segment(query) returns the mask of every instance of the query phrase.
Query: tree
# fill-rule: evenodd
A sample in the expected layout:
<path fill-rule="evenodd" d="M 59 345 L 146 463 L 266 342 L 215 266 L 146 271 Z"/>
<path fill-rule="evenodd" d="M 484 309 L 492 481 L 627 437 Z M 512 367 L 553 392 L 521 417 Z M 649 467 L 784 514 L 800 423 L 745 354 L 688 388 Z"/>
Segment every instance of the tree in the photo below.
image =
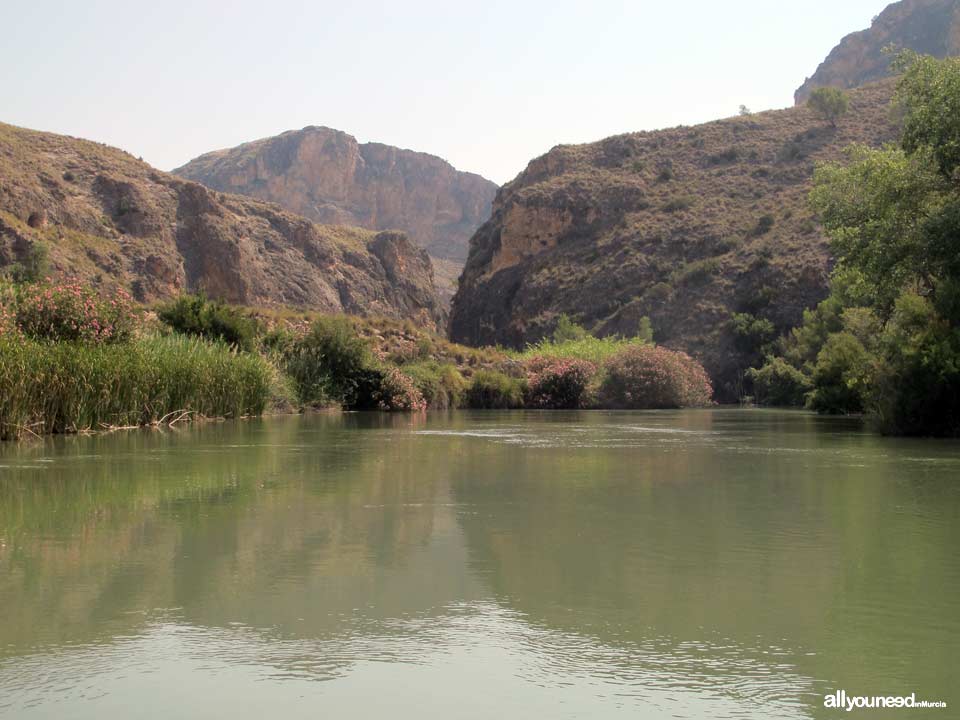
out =
<path fill-rule="evenodd" d="M 960 59 L 939 60 L 908 53 L 899 56 L 892 67 L 902 72 L 895 97 L 903 122 L 900 144 L 878 148 L 855 146 L 847 150 L 848 164 L 821 165 L 816 169 L 811 201 L 830 239 L 835 261 L 829 298 L 804 315 L 804 325 L 783 342 L 783 359 L 812 382 L 809 405 L 824 412 L 867 411 L 885 433 L 960 436 L 960 138 Z M 840 90 L 825 88 L 811 96 L 810 107 L 832 122 L 846 103 Z M 769 380 L 797 379 L 782 367 L 769 366 Z"/>
<path fill-rule="evenodd" d="M 751 110 L 744 104 L 739 105 L 739 116 L 748 116 L 752 114 Z"/>
<path fill-rule="evenodd" d="M 827 121 L 835 128 L 836 121 L 848 111 L 849 103 L 847 95 L 841 89 L 833 87 L 822 87 L 814 90 L 807 101 L 807 106 L 820 118 Z"/>

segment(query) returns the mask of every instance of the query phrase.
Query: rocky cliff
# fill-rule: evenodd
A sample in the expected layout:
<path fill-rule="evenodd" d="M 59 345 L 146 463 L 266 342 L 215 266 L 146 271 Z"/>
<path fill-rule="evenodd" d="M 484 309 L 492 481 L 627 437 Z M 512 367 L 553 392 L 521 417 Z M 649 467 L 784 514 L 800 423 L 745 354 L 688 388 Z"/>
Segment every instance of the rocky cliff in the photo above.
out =
<path fill-rule="evenodd" d="M 491 219 L 477 231 L 451 312 L 451 339 L 469 344 L 501 344 L 518 347 L 551 332 L 559 313 L 568 313 L 597 334 L 636 334 L 642 316 L 650 316 L 657 342 L 691 352 L 705 363 L 724 399 L 735 398 L 739 373 L 747 366 L 733 316 L 741 313 L 770 322 L 781 331 L 799 322 L 803 311 L 825 295 L 829 264 L 827 243 L 806 204 L 815 161 L 840 159 L 842 149 L 854 141 L 876 144 L 894 137 L 887 108 L 892 85 L 887 81 L 851 92 L 851 110 L 833 129 L 803 106 L 668 130 L 621 135 L 587 145 L 559 146 L 531 162 L 523 173 L 497 193 Z"/>
<path fill-rule="evenodd" d="M 207 293 L 237 303 L 256 305 L 287 305 L 327 311 L 419 318 L 429 325 L 441 325 L 445 318 L 435 291 L 430 258 L 400 231 L 376 232 L 357 228 L 319 225 L 267 203 L 211 190 L 202 185 L 154 169 L 122 151 L 92 142 L 0 124 L 0 266 L 25 261 L 39 244 L 48 247 L 54 273 L 78 277 L 94 285 L 123 286 L 145 301 L 167 297 L 185 290 L 205 289 Z"/>
<path fill-rule="evenodd" d="M 359 143 L 350 134 L 324 127 L 308 127 L 226 150 L 204 154 L 172 172 L 218 190 L 237 193 L 269 201 L 318 222 L 351 225 L 372 229 L 401 229 L 433 257 L 441 284 L 451 290 L 466 258 L 469 237 L 488 216 L 497 185 L 477 175 L 458 171 L 439 157 L 376 143 Z"/>
<path fill-rule="evenodd" d="M 941 57 L 960 54 L 960 0 L 901 0 L 886 7 L 873 21 L 870 28 L 845 36 L 813 74 L 795 93 L 795 103 L 803 104 L 813 89 L 824 86 L 834 86 L 842 88 L 854 88 L 888 75 L 891 55 L 882 51 L 889 46 L 911 49 L 920 53 Z"/>

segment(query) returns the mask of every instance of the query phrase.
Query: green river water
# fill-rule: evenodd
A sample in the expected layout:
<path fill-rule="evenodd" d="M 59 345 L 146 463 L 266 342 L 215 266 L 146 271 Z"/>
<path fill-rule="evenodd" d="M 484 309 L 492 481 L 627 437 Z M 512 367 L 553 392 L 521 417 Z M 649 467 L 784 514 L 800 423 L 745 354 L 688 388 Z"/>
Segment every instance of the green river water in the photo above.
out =
<path fill-rule="evenodd" d="M 722 409 L 684 412 L 464 412 L 426 415 L 330 414 L 0 445 L 0 718 L 311 718 L 681 718 L 960 717 L 960 442 L 893 439 L 872 436 L 856 420 L 820 418 L 806 413 Z M 823 696 L 841 689 L 860 695 L 907 695 L 948 702 L 948 709 L 839 711 L 823 708 Z"/>

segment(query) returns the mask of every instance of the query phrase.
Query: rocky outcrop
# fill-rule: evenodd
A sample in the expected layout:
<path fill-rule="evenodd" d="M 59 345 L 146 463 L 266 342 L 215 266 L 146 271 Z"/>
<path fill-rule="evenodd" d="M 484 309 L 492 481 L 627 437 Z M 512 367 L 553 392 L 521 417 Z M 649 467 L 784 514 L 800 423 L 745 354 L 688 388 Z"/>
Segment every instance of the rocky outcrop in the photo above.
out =
<path fill-rule="evenodd" d="M 825 296 L 829 266 L 828 246 L 807 204 L 814 162 L 842 158 L 841 149 L 856 141 L 875 145 L 895 137 L 887 109 L 892 87 L 889 80 L 851 92 L 851 111 L 832 128 L 804 107 L 762 113 L 694 126 L 616 136 L 588 145 L 558 147 L 531 162 L 525 171 L 497 193 L 491 217 L 472 238 L 470 254 L 451 311 L 451 340 L 473 345 L 492 344 L 520 347 L 551 332 L 560 313 L 569 314 L 598 335 L 636 334 L 645 315 L 651 319 L 656 340 L 669 347 L 687 350 L 704 362 L 724 399 L 736 398 L 739 375 L 748 366 L 733 317 L 741 313 L 769 321 L 781 332 L 801 321 L 802 311 Z"/>
<path fill-rule="evenodd" d="M 321 223 L 345 224 L 380 230 L 397 229 L 405 231 L 435 259 L 437 269 L 447 283 L 454 280 L 466 258 L 469 237 L 489 215 L 491 202 L 497 189 L 495 184 L 475 174 L 458 171 L 439 157 L 376 143 L 359 144 L 353 136 L 329 128 L 312 126 L 225 150 L 204 154 L 172 172 L 221 191 L 237 193 L 276 203 L 291 211 Z"/>
<path fill-rule="evenodd" d="M 263 306 L 282 305 L 325 311 L 417 319 L 434 328 L 446 321 L 435 290 L 430 257 L 400 232 L 377 232 L 358 228 L 320 225 L 268 203 L 216 191 L 194 182 L 156 170 L 121 151 L 92 142 L 0 124 L 0 265 L 24 261 L 38 243 L 47 246 L 55 273 L 78 277 L 96 286 L 123 286 L 144 302 L 167 297 L 183 291 L 200 289 L 234 303 Z"/>
<path fill-rule="evenodd" d="M 960 54 L 960 0 L 902 0 L 887 6 L 873 21 L 870 28 L 845 36 L 820 65 L 812 77 L 808 78 L 795 93 L 795 104 L 804 104 L 814 88 L 826 86 L 833 86 L 846 89 L 860 86 L 887 76 L 892 55 L 883 51 L 889 46 L 941 57 Z"/>

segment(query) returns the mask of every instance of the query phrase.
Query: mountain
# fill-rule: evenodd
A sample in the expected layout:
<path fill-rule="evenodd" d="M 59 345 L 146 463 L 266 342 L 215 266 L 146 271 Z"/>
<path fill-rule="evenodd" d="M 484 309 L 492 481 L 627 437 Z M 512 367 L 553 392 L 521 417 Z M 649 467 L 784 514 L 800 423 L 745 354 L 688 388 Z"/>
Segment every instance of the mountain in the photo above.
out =
<path fill-rule="evenodd" d="M 377 143 L 359 143 L 352 135 L 333 129 L 313 126 L 203 155 L 172 172 L 218 190 L 242 194 L 279 204 L 286 209 L 318 222 L 352 225 L 377 230 L 402 229 L 433 258 L 442 291 L 452 294 L 454 283 L 467 256 L 469 237 L 487 217 L 498 186 L 478 175 L 457 170 L 447 162 L 434 156 Z"/>
<path fill-rule="evenodd" d="M 256 305 L 289 305 L 325 311 L 421 318 L 427 325 L 442 325 L 445 316 L 436 294 L 429 257 L 402 233 L 319 225 L 267 203 L 211 190 L 202 185 L 156 170 L 123 151 L 93 142 L 0 124 L 0 266 L 23 261 L 39 241 L 48 247 L 54 273 L 78 277 L 94 285 L 123 286 L 144 302 L 202 288 L 209 294 L 237 303 Z"/>
<path fill-rule="evenodd" d="M 939 57 L 960 54 L 960 0 L 902 0 L 887 6 L 873 21 L 870 28 L 847 35 L 829 54 L 813 75 L 795 92 L 795 102 L 799 105 L 804 103 L 813 89 L 824 86 L 834 86 L 846 89 L 857 87 L 888 75 L 891 55 L 882 51 L 889 45 Z"/>
<path fill-rule="evenodd" d="M 739 373 L 748 366 L 734 316 L 741 313 L 769 322 L 780 332 L 800 322 L 803 311 L 825 296 L 829 266 L 828 245 L 806 203 L 815 161 L 840 159 L 842 149 L 854 141 L 875 145 L 895 137 L 887 109 L 893 86 L 889 80 L 850 92 L 850 111 L 833 128 L 805 107 L 759 113 L 694 126 L 620 135 L 590 144 L 557 147 L 529 163 L 525 171 L 498 192 L 491 217 L 472 238 L 470 252 L 451 311 L 451 340 L 468 344 L 501 344 L 518 348 L 551 332 L 560 313 L 568 314 L 599 335 L 636 333 L 644 316 L 651 318 L 656 340 L 669 347 L 687 350 L 704 362 L 724 400 L 736 398 Z"/>

